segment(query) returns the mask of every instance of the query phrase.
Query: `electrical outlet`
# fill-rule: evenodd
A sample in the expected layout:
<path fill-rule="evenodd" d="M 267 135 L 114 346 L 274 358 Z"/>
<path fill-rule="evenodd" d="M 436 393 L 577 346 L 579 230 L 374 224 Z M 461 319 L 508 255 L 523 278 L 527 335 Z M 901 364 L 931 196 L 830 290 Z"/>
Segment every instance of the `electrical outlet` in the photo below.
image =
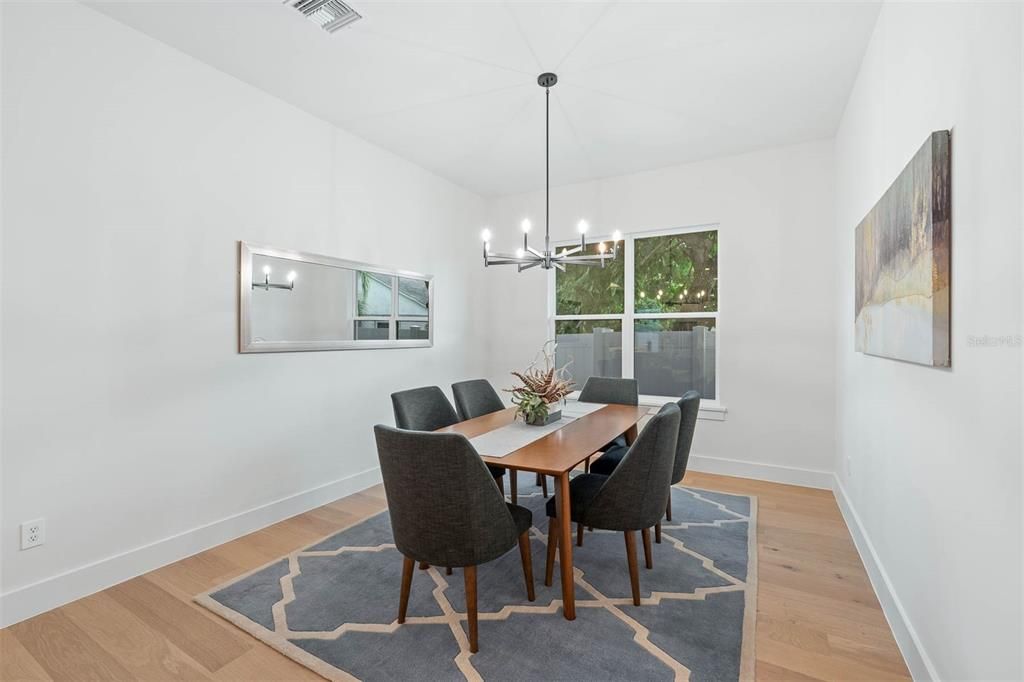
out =
<path fill-rule="evenodd" d="M 21 549 L 24 550 L 44 544 L 45 540 L 45 519 L 42 518 L 25 522 L 21 524 Z"/>

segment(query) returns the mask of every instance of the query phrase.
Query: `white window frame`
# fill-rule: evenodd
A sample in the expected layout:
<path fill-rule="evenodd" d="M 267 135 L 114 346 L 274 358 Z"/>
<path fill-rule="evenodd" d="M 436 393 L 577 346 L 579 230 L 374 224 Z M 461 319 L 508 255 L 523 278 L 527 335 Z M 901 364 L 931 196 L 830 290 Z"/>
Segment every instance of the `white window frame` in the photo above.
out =
<path fill-rule="evenodd" d="M 721 353 L 720 300 L 717 311 L 711 312 L 635 313 L 635 274 L 634 270 L 635 244 L 636 239 L 711 231 L 721 232 L 720 224 L 714 223 L 683 227 L 644 231 L 623 232 L 623 247 L 620 256 L 624 258 L 624 279 L 623 283 L 624 313 L 617 314 L 556 315 L 556 273 L 554 269 L 548 271 L 548 338 L 555 339 L 556 322 L 568 320 L 620 320 L 622 331 L 622 377 L 634 378 L 634 321 L 646 319 L 715 319 L 715 400 L 701 399 L 700 418 L 724 421 L 726 410 L 722 402 L 720 377 Z M 678 400 L 679 396 L 660 396 L 644 394 L 640 396 L 640 404 L 655 407 Z M 588 235 L 588 244 L 612 239 L 609 235 Z M 562 241 L 552 243 L 557 247 L 578 245 L 577 241 Z M 717 263 L 719 280 L 722 275 L 720 252 Z M 569 398 L 576 398 L 580 392 L 576 391 Z"/>

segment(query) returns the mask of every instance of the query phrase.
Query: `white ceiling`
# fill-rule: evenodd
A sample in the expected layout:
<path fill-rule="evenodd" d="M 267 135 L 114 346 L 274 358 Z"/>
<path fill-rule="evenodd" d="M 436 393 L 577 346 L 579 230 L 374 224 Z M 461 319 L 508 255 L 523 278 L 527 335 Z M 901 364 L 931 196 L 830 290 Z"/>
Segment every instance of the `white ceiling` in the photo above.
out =
<path fill-rule="evenodd" d="M 761 148 L 829 137 L 834 135 L 878 12 L 878 2 L 412 2 L 350 1 L 365 19 L 329 35 L 280 0 L 192 0 L 168 1 L 96 0 L 87 5 L 406 158 L 486 197 L 515 193 L 543 187 L 544 95 L 535 78 L 543 71 L 556 71 L 560 80 L 551 93 L 551 168 L 553 185 L 611 176 Z"/>

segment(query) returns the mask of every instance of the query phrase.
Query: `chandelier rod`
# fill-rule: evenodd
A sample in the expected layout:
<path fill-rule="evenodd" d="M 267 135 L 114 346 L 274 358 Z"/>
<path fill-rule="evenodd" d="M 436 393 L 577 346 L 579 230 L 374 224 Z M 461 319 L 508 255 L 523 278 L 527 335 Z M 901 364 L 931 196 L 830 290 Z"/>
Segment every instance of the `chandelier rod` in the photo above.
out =
<path fill-rule="evenodd" d="M 545 253 L 550 251 L 549 225 L 550 211 L 550 193 L 549 160 L 550 153 L 549 146 L 549 139 L 550 117 L 549 111 L 550 87 L 545 87 L 545 101 L 546 105 L 545 112 L 545 179 L 546 186 L 545 193 Z"/>

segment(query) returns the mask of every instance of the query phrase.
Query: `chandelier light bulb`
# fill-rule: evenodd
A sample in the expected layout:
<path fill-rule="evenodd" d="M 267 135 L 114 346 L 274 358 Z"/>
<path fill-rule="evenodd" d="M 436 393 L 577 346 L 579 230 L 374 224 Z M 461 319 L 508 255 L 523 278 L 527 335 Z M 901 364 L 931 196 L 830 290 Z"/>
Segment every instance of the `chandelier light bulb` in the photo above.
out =
<path fill-rule="evenodd" d="M 622 234 L 620 230 L 615 230 L 612 235 L 612 241 L 616 243 L 622 240 Z"/>
<path fill-rule="evenodd" d="M 295 281 L 298 274 L 294 271 L 290 271 L 287 276 L 287 281 L 291 283 Z"/>
<path fill-rule="evenodd" d="M 520 226 L 524 234 L 525 233 L 529 233 L 532 227 L 532 222 L 528 219 L 523 219 Z"/>
<path fill-rule="evenodd" d="M 492 235 L 490 229 L 484 228 L 481 233 L 481 238 L 484 243 L 490 243 Z"/>
<path fill-rule="evenodd" d="M 663 290 L 659 289 L 657 292 L 657 294 L 659 297 L 663 295 Z"/>
<path fill-rule="evenodd" d="M 684 297 L 686 295 L 688 295 L 688 290 L 684 288 L 683 293 Z"/>
<path fill-rule="evenodd" d="M 599 253 L 603 254 L 607 251 L 607 247 L 605 243 L 601 241 L 598 245 L 598 249 Z"/>
<path fill-rule="evenodd" d="M 684 297 L 683 294 L 679 294 L 678 298 L 681 302 L 682 301 Z"/>
<path fill-rule="evenodd" d="M 580 234 L 584 234 L 588 231 L 589 226 L 585 220 L 580 220 L 577 225 L 577 228 Z"/>
<path fill-rule="evenodd" d="M 263 274 L 265 275 L 269 275 L 272 271 L 270 266 L 268 265 L 264 265 L 262 269 Z"/>

